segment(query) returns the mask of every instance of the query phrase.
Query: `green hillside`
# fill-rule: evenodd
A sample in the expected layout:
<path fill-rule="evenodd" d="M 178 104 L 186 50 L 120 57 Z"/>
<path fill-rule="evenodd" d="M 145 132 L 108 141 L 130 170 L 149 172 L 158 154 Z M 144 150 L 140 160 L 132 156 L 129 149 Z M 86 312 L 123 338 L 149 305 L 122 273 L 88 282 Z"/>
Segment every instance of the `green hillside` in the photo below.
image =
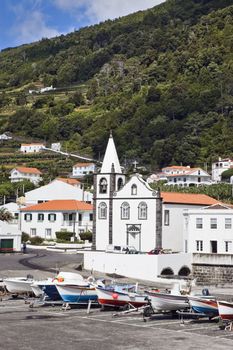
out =
<path fill-rule="evenodd" d="M 67 150 L 73 151 L 98 158 L 103 155 L 110 128 L 113 132 L 121 160 L 126 164 L 136 159 L 153 170 L 171 163 L 197 165 L 202 166 L 218 156 L 233 156 L 233 0 L 167 0 L 164 4 L 113 21 L 109 21 L 52 39 L 43 39 L 36 43 L 3 50 L 0 54 L 0 132 L 9 131 L 18 136 L 51 141 L 62 141 Z M 41 94 L 29 94 L 30 89 L 34 90 L 52 85 L 57 89 Z"/>

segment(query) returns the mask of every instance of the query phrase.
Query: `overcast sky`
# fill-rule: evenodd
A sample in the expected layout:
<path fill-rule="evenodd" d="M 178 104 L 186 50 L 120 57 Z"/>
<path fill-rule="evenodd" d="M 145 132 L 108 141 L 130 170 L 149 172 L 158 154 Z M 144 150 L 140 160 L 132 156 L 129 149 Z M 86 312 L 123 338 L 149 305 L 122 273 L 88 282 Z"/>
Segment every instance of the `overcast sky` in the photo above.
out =
<path fill-rule="evenodd" d="M 98 23 L 107 19 L 112 19 L 132 13 L 141 10 L 148 9 L 166 0 L 0 0 L 0 49 L 17 46 L 24 43 L 28 43 L 39 40 L 43 37 L 50 38 L 61 34 L 65 34 L 85 26 Z"/>

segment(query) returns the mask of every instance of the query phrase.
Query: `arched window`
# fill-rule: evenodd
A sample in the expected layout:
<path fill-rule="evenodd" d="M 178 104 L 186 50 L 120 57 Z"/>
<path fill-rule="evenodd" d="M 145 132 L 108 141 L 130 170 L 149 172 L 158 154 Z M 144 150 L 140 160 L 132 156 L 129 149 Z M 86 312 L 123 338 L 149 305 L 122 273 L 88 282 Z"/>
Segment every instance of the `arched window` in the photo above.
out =
<path fill-rule="evenodd" d="M 99 184 L 99 192 L 102 193 L 107 193 L 107 182 L 106 178 L 101 178 Z"/>
<path fill-rule="evenodd" d="M 138 207 L 138 219 L 146 220 L 147 218 L 147 204 L 145 202 L 141 202 Z"/>
<path fill-rule="evenodd" d="M 134 183 L 131 187 L 131 195 L 137 195 L 137 187 Z"/>
<path fill-rule="evenodd" d="M 107 219 L 107 207 L 106 203 L 102 202 L 99 204 L 98 211 L 98 215 L 99 219 Z"/>
<path fill-rule="evenodd" d="M 123 202 L 121 206 L 121 219 L 130 219 L 130 207 L 128 203 L 127 202 Z"/>
<path fill-rule="evenodd" d="M 121 178 L 119 178 L 117 183 L 117 187 L 118 191 L 123 187 L 123 179 Z"/>

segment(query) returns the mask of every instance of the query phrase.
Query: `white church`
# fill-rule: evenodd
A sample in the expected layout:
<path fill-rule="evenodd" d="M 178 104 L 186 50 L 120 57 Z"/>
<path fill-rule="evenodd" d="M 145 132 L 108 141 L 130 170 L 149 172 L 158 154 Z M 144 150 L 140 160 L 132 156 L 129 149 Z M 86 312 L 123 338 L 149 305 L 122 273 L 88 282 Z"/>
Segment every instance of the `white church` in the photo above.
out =
<path fill-rule="evenodd" d="M 105 250 L 108 244 L 121 245 L 131 245 L 140 251 L 148 251 L 156 247 L 162 247 L 162 199 L 159 192 L 152 190 L 139 174 L 135 174 L 127 181 L 125 176 L 122 171 L 112 135 L 110 135 L 106 151 L 100 172 L 94 175 L 94 188 L 93 203 L 94 207 L 93 230 L 93 250 Z"/>

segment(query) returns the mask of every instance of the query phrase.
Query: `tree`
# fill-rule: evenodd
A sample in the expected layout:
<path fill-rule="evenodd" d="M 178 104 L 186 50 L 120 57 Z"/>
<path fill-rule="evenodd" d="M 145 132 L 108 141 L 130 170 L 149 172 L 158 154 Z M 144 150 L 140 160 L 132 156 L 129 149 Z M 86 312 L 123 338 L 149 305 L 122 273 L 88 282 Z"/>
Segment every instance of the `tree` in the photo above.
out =
<path fill-rule="evenodd" d="M 8 222 L 12 221 L 13 217 L 13 216 L 7 209 L 3 207 L 4 208 L 0 208 L 0 221 L 4 221 Z"/>

